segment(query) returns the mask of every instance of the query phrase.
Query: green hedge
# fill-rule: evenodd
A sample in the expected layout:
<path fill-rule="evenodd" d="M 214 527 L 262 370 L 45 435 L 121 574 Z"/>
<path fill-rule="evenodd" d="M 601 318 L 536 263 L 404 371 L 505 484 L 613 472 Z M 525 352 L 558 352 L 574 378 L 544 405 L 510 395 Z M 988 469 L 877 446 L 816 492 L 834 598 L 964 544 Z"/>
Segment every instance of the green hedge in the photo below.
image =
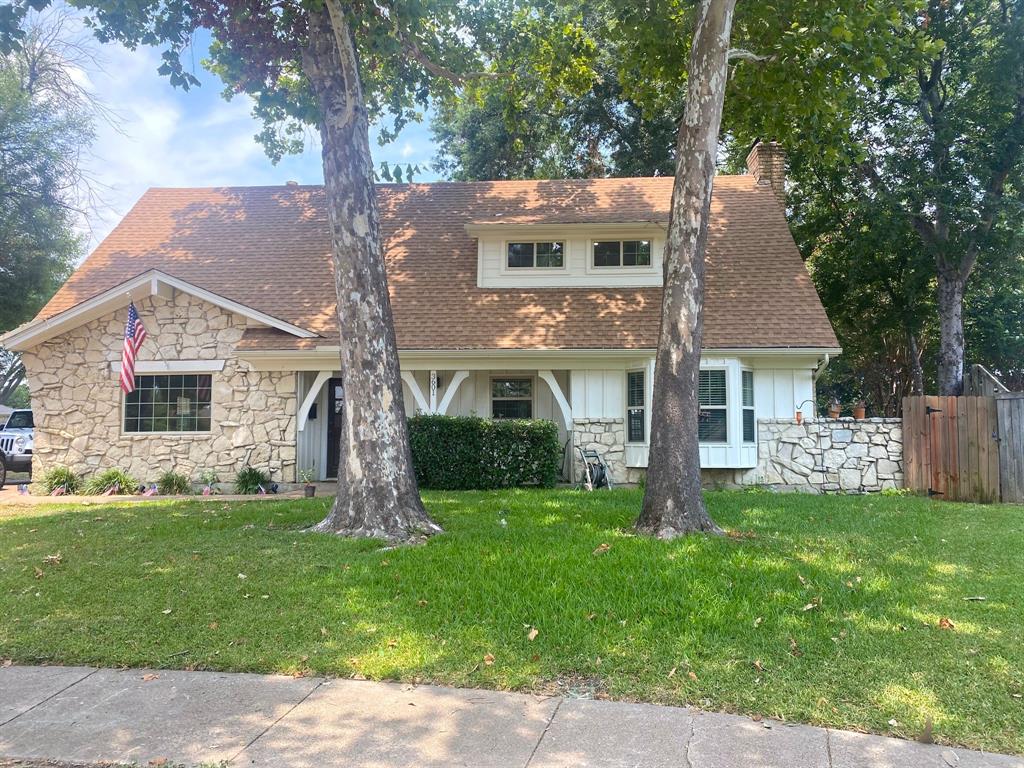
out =
<path fill-rule="evenodd" d="M 414 469 L 420 487 L 447 490 L 489 489 L 529 485 L 553 487 L 558 477 L 563 457 L 556 426 L 552 421 L 534 420 L 491 420 L 482 418 L 433 415 L 417 415 L 409 419 L 410 439 Z"/>

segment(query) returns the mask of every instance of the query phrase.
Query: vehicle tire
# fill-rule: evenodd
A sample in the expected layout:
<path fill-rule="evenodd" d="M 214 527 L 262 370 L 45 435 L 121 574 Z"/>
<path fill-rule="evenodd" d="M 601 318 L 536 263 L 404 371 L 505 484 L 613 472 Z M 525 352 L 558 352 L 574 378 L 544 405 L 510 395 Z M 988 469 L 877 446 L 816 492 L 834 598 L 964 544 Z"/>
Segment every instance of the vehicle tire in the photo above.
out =
<path fill-rule="evenodd" d="M 2 489 L 6 481 L 6 475 L 7 471 L 6 460 L 3 454 L 0 454 L 0 489 Z"/>

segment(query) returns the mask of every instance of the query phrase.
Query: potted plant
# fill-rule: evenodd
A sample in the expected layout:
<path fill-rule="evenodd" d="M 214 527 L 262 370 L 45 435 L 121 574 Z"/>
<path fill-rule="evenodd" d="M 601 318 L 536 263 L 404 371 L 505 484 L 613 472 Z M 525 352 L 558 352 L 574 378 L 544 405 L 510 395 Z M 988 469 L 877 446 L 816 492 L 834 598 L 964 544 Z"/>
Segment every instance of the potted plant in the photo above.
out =
<path fill-rule="evenodd" d="M 798 425 L 802 424 L 803 416 L 802 411 L 798 410 L 795 413 L 795 421 L 797 425 Z"/>
<path fill-rule="evenodd" d="M 300 479 L 304 484 L 304 496 L 307 498 L 311 498 L 315 496 L 316 487 L 313 483 L 314 472 L 312 468 L 300 470 L 299 475 Z"/>
<path fill-rule="evenodd" d="M 830 419 L 839 419 L 841 412 L 841 405 L 838 399 L 834 398 L 829 405 L 828 414 Z"/>
<path fill-rule="evenodd" d="M 860 399 L 853 404 L 853 415 L 855 420 L 864 420 L 866 413 L 866 404 L 864 400 Z"/>

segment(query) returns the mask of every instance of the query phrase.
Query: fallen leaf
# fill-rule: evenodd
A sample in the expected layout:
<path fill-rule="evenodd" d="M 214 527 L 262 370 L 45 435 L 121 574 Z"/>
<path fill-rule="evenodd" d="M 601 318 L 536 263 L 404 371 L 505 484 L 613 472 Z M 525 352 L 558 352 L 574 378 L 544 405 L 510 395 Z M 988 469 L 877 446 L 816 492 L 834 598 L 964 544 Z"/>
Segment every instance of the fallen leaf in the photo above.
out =
<path fill-rule="evenodd" d="M 669 672 L 667 676 L 669 678 L 673 678 L 677 670 L 677 667 L 673 667 Z"/>
<path fill-rule="evenodd" d="M 605 553 L 609 551 L 612 546 L 606 543 L 602 543 L 593 551 L 592 555 L 600 555 Z"/>
<path fill-rule="evenodd" d="M 44 571 L 38 567 L 34 567 L 34 576 L 36 579 L 40 579 L 44 577 Z"/>
<path fill-rule="evenodd" d="M 328 629 L 325 627 L 321 627 L 320 630 L 321 636 L 327 637 L 328 633 Z"/>
<path fill-rule="evenodd" d="M 247 578 L 246 574 L 242 573 L 238 573 L 237 578 L 241 580 L 243 580 Z"/>
<path fill-rule="evenodd" d="M 44 564 L 55 565 L 61 564 L 62 560 L 62 555 L 59 551 L 57 553 L 45 556 L 43 559 Z"/>
<path fill-rule="evenodd" d="M 807 581 L 802 575 L 798 574 L 797 575 L 798 580 L 801 584 L 802 585 L 806 587 L 807 585 Z"/>
<path fill-rule="evenodd" d="M 790 653 L 795 657 L 802 656 L 802 652 L 799 647 L 795 639 L 791 637 L 789 640 Z"/>
<path fill-rule="evenodd" d="M 380 565 L 383 567 L 388 567 L 390 563 L 388 562 L 390 561 L 385 559 L 381 561 Z"/>
<path fill-rule="evenodd" d="M 495 658 L 493 654 L 487 653 L 483 658 L 484 663 L 486 666 L 490 666 L 494 664 Z"/>
<path fill-rule="evenodd" d="M 696 682 L 698 681 L 698 678 L 696 674 L 691 670 L 692 671 L 688 671 L 687 675 L 691 681 Z"/>
<path fill-rule="evenodd" d="M 421 607 L 427 606 L 428 602 L 428 601 L 424 599 L 421 599 L 417 601 L 417 605 Z"/>
<path fill-rule="evenodd" d="M 214 630 L 218 629 L 219 625 L 218 621 L 214 621 L 209 623 L 208 627 L 210 628 L 208 629 Z"/>
<path fill-rule="evenodd" d="M 4 659 L 2 663 L 0 666 L 7 668 L 11 667 L 13 664 L 13 660 L 9 659 Z"/>
<path fill-rule="evenodd" d="M 753 624 L 754 628 L 756 628 L 760 626 L 763 621 L 763 617 L 759 616 L 754 620 Z"/>
<path fill-rule="evenodd" d="M 758 673 L 763 673 L 764 669 L 762 662 L 760 660 L 755 660 L 752 665 Z"/>
<path fill-rule="evenodd" d="M 938 622 L 938 628 L 945 630 L 955 630 L 955 625 L 949 618 L 945 617 L 941 617 Z"/>
<path fill-rule="evenodd" d="M 539 633 L 536 627 L 532 627 L 529 631 L 527 635 L 529 641 L 535 640 Z"/>
<path fill-rule="evenodd" d="M 173 609 L 169 608 L 168 609 L 164 609 L 162 612 L 162 614 L 167 615 L 171 613 Z"/>
<path fill-rule="evenodd" d="M 816 609 L 820 607 L 821 601 L 820 596 L 814 598 L 811 602 L 803 606 L 802 610 L 805 612 Z"/>
<path fill-rule="evenodd" d="M 952 749 L 944 749 L 941 754 L 944 761 L 947 765 L 952 767 L 960 765 L 960 760 L 957 754 Z"/>
<path fill-rule="evenodd" d="M 397 647 L 398 643 L 397 640 L 389 640 L 387 643 L 387 647 L 392 648 Z"/>
<path fill-rule="evenodd" d="M 597 656 L 595 660 L 595 664 L 596 666 L 600 666 L 602 662 L 601 656 Z"/>
<path fill-rule="evenodd" d="M 540 656 L 539 654 L 534 653 L 531 657 L 531 662 L 535 662 L 539 661 L 541 657 Z"/>
<path fill-rule="evenodd" d="M 159 679 L 159 675 L 154 673 L 148 673 L 143 675 L 142 679 L 144 682 L 148 682 Z"/>
<path fill-rule="evenodd" d="M 148 765 L 154 768 L 159 768 L 168 764 L 168 759 L 164 757 L 159 757 L 149 761 Z"/>

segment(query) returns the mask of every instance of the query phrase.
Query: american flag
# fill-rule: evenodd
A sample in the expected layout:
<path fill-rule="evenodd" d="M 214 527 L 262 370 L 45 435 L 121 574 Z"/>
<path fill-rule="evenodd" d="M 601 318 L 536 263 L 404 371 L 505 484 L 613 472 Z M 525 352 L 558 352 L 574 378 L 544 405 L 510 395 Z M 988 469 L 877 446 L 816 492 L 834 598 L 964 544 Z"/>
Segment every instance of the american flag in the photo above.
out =
<path fill-rule="evenodd" d="M 147 335 L 143 324 L 138 314 L 133 302 L 129 306 L 128 320 L 125 331 L 120 374 L 120 386 L 127 395 L 135 390 L 134 373 L 136 356 Z"/>

